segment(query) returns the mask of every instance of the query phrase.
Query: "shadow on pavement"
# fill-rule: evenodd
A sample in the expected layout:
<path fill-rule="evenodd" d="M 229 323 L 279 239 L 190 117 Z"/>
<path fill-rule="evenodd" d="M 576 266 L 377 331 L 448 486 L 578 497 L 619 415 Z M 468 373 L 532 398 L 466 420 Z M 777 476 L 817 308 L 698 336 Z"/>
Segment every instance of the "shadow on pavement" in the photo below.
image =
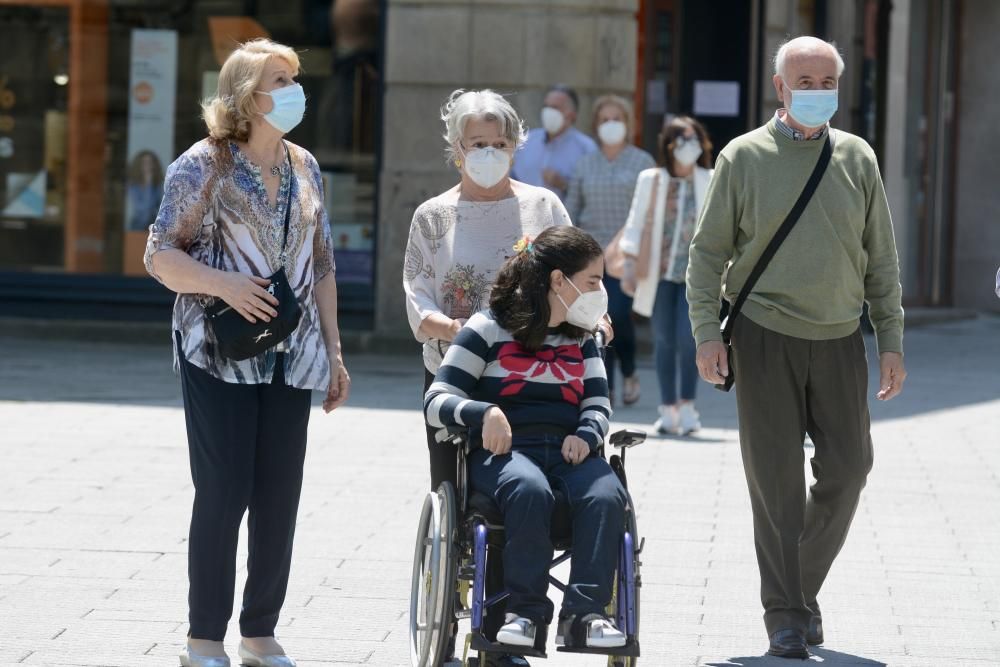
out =
<path fill-rule="evenodd" d="M 725 662 L 712 662 L 704 663 L 704 667 L 794 667 L 801 665 L 821 664 L 827 667 L 887 667 L 887 663 L 859 656 L 839 652 L 822 648 L 811 647 L 812 658 L 808 660 L 800 660 L 774 657 L 765 655 L 761 656 L 737 657 L 728 658 Z"/>

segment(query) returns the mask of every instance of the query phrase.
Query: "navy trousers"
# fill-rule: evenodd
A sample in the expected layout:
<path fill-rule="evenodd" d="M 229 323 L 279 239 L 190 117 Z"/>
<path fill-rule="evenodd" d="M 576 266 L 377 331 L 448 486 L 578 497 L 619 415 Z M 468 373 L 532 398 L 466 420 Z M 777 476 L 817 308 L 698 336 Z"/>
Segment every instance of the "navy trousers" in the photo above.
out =
<path fill-rule="evenodd" d="M 553 554 L 550 532 L 554 498 L 552 488 L 558 488 L 565 495 L 571 508 L 573 543 L 571 571 L 560 617 L 603 612 L 612 596 L 614 574 L 625 524 L 626 493 L 607 461 L 594 454 L 577 466 L 565 462 L 561 454 L 562 438 L 555 436 L 539 436 L 526 443 L 515 437 L 515 448 L 504 456 L 495 456 L 483 449 L 472 451 L 469 462 L 470 483 L 473 489 L 494 497 L 504 516 L 506 543 L 503 550 L 504 582 L 510 595 L 506 610 L 545 625 L 552 622 L 554 606 L 547 596 L 549 567 Z"/>
<path fill-rule="evenodd" d="M 280 357 L 271 384 L 235 384 L 220 380 L 182 358 L 180 366 L 191 471 L 195 492 L 188 546 L 190 637 L 211 640 L 223 640 L 232 611 L 235 584 L 238 535 L 243 516 L 248 510 L 248 574 L 240 617 L 241 635 L 251 637 L 272 636 L 285 598 L 289 576 L 296 519 L 302 481 L 311 392 L 285 385 Z"/>

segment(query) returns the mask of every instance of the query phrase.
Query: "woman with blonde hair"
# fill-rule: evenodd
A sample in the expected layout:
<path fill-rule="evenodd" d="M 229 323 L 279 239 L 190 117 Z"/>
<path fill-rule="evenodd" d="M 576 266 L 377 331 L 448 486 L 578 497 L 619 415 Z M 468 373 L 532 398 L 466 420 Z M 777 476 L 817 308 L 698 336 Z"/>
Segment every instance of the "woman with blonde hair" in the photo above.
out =
<path fill-rule="evenodd" d="M 218 93 L 202 107 L 209 137 L 193 145 L 168 168 L 162 205 L 148 237 L 145 258 L 148 273 L 178 294 L 173 315 L 175 362 L 180 371 L 192 475 L 195 491 L 188 548 L 190 630 L 180 664 L 187 667 L 229 667 L 223 641 L 232 609 L 239 527 L 248 510 L 248 572 L 240 616 L 241 640 L 238 651 L 242 664 L 252 667 L 293 667 L 295 663 L 275 640 L 274 632 L 287 588 L 304 461 L 312 389 L 325 392 L 324 409 L 331 412 L 348 398 L 350 381 L 341 356 L 333 250 L 318 164 L 308 151 L 282 139 L 299 123 L 305 111 L 305 93 L 294 80 L 300 63 L 293 49 L 262 38 L 243 44 L 228 57 L 219 74 Z M 232 352 L 231 335 L 219 323 L 228 310 L 239 328 L 260 323 L 252 357 Z M 283 315 L 297 312 L 288 326 Z"/>
<path fill-rule="evenodd" d="M 618 95 L 605 95 L 597 99 L 593 106 L 592 126 L 601 149 L 580 159 L 570 182 L 566 203 L 567 209 L 574 224 L 589 233 L 606 249 L 627 218 L 637 178 L 640 172 L 655 166 L 653 156 L 631 144 L 633 133 L 633 112 L 629 102 Z M 620 276 L 606 273 L 603 281 L 609 297 L 609 314 L 615 330 L 615 341 L 607 349 L 605 357 L 606 372 L 613 403 L 614 399 L 616 361 L 620 362 L 623 379 L 622 400 L 627 406 L 639 400 L 640 389 L 635 360 L 636 352 L 635 330 L 631 319 L 632 299 L 621 290 Z"/>

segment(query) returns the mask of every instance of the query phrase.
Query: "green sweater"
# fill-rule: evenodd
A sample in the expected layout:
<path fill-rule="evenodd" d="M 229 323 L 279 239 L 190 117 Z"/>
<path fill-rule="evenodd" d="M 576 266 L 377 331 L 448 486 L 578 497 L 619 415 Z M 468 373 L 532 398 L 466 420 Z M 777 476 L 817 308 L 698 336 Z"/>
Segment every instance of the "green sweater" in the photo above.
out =
<path fill-rule="evenodd" d="M 863 304 L 867 300 L 880 352 L 902 352 L 903 316 L 898 264 L 891 219 L 875 155 L 864 139 L 835 129 L 833 157 L 813 197 L 749 295 L 742 312 L 758 325 L 785 335 L 812 340 L 823 340 L 849 336 L 858 326 Z M 726 299 L 732 304 L 755 264 L 801 192 L 818 159 L 824 140 L 792 140 L 776 130 L 774 118 L 764 126 L 735 139 L 721 151 L 692 243 L 687 278 L 687 295 L 696 343 L 721 339 L 718 320 L 720 284 Z"/>

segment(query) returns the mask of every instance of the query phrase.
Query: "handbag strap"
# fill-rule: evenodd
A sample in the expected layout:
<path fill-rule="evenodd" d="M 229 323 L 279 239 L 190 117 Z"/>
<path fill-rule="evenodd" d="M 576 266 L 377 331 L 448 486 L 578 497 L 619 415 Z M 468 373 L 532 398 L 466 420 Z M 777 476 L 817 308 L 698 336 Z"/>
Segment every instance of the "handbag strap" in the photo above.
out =
<path fill-rule="evenodd" d="M 284 219 L 283 239 L 281 248 L 280 259 L 283 267 L 286 258 L 285 251 L 287 242 L 290 220 L 290 214 L 292 199 L 292 194 L 294 175 L 290 158 L 290 153 L 286 143 L 282 140 L 286 155 L 286 162 L 288 166 L 289 179 L 288 190 L 286 197 L 286 207 Z"/>
<path fill-rule="evenodd" d="M 773 257 L 798 220 L 814 194 L 829 164 L 833 150 L 833 129 L 829 128 L 818 160 L 804 188 L 790 211 L 778 229 L 754 267 L 733 304 L 723 326 L 722 335 L 724 341 L 729 342 L 734 323 L 751 291 Z"/>

